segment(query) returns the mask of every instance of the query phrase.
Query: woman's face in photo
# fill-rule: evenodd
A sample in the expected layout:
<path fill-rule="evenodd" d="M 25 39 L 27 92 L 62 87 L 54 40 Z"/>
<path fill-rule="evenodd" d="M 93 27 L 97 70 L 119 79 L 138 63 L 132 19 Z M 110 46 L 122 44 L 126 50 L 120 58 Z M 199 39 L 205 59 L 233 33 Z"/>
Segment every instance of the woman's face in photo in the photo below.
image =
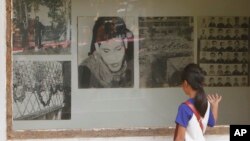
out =
<path fill-rule="evenodd" d="M 123 61 L 125 53 L 125 48 L 123 40 L 120 38 L 114 38 L 109 40 L 101 42 L 99 49 L 100 55 L 104 62 L 112 72 L 115 72 L 120 70 L 123 64 Z"/>

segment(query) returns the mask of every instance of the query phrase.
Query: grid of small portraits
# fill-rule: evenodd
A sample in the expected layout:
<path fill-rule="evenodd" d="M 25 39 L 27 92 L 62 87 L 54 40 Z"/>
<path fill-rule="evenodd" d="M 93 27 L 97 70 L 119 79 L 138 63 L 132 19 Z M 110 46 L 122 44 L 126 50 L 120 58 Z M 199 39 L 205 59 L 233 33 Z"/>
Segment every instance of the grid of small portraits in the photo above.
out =
<path fill-rule="evenodd" d="M 249 17 L 198 17 L 198 63 L 203 69 L 206 76 L 205 84 L 212 87 L 217 86 L 228 86 L 226 87 L 235 86 L 249 86 L 249 36 Z"/>

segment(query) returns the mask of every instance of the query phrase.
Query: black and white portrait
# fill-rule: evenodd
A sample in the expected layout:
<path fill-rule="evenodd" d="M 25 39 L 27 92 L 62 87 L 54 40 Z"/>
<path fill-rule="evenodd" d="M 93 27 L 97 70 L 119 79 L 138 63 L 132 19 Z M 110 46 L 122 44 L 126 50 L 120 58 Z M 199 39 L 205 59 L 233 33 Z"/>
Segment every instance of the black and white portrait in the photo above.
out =
<path fill-rule="evenodd" d="M 180 78 L 182 68 L 193 61 L 193 17 L 139 17 L 139 59 L 140 87 L 152 88 L 157 87 L 171 87 L 180 86 L 181 81 Z"/>
<path fill-rule="evenodd" d="M 198 62 L 203 69 L 206 74 L 207 86 L 212 87 L 216 86 L 220 87 L 223 86 L 227 87 L 248 86 L 249 84 L 249 62 L 249 41 L 250 37 L 249 34 L 250 30 L 249 29 L 250 19 L 247 17 L 238 17 L 240 16 L 233 17 L 224 16 L 220 17 L 198 17 Z"/>
<path fill-rule="evenodd" d="M 81 88 L 128 88 L 134 86 L 134 35 L 132 31 L 133 21 L 129 20 L 129 18 L 117 17 L 78 17 L 78 82 L 78 87 Z"/>
<path fill-rule="evenodd" d="M 56 120 L 71 119 L 71 63 L 66 61 L 61 62 L 55 61 L 32 61 L 14 61 L 13 64 L 13 120 Z"/>
<path fill-rule="evenodd" d="M 13 41 L 13 54 L 23 55 L 44 54 L 69 54 L 71 45 L 71 0 L 52 0 L 54 1 L 48 0 L 13 0 L 13 37 L 12 35 Z"/>

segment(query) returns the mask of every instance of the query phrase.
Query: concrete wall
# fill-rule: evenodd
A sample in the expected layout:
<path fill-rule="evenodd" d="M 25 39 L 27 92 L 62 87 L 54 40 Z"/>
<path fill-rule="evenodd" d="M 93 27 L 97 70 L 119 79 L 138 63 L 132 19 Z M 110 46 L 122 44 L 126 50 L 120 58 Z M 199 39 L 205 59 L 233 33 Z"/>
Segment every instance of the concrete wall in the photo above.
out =
<path fill-rule="evenodd" d="M 6 62 L 5 56 L 6 52 L 6 44 L 5 31 L 6 27 L 5 18 L 5 1 L 0 1 L 0 81 L 0 119 L 0 140 L 6 140 Z"/>

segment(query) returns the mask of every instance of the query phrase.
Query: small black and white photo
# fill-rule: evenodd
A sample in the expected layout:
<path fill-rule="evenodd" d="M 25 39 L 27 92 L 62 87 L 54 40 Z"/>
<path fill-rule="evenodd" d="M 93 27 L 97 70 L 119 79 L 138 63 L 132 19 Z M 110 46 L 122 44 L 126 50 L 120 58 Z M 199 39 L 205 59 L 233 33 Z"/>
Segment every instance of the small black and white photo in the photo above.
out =
<path fill-rule="evenodd" d="M 13 120 L 67 120 L 71 119 L 71 63 L 68 61 L 13 61 Z"/>
<path fill-rule="evenodd" d="M 198 54 L 197 52 L 198 63 L 203 69 L 206 74 L 208 87 L 219 86 L 224 86 L 228 87 L 233 86 L 245 86 L 245 84 L 250 85 L 249 81 L 250 77 L 249 72 L 250 71 L 249 64 L 249 51 L 250 53 L 249 44 L 250 40 L 249 31 L 250 33 L 249 26 L 250 21 L 249 17 L 238 16 L 234 17 L 224 16 L 217 16 L 215 17 L 199 17 L 198 20 Z M 227 77 L 232 75 L 234 78 Z M 240 84 L 241 79 L 243 84 Z M 221 81 L 225 83 L 222 85 Z M 230 78 L 230 83 L 228 82 Z"/>
<path fill-rule="evenodd" d="M 175 87 L 180 86 L 181 82 L 180 77 L 181 71 L 183 67 L 192 62 L 194 62 L 193 53 L 193 17 L 179 16 L 181 17 L 139 17 L 139 69 L 140 77 L 139 79 L 141 88 L 146 88 L 169 87 Z"/>
<path fill-rule="evenodd" d="M 14 55 L 53 55 L 70 54 L 71 44 L 71 0 L 55 0 L 51 1 L 45 0 L 13 0 L 13 16 L 12 20 L 13 26 L 12 42 L 13 46 L 13 50 L 12 51 Z"/>
<path fill-rule="evenodd" d="M 119 17 L 78 17 L 78 48 L 77 52 L 78 56 L 78 88 L 132 88 L 134 85 L 134 35 L 133 31 L 135 27 L 134 24 L 134 17 L 125 17 L 127 18 Z"/>

